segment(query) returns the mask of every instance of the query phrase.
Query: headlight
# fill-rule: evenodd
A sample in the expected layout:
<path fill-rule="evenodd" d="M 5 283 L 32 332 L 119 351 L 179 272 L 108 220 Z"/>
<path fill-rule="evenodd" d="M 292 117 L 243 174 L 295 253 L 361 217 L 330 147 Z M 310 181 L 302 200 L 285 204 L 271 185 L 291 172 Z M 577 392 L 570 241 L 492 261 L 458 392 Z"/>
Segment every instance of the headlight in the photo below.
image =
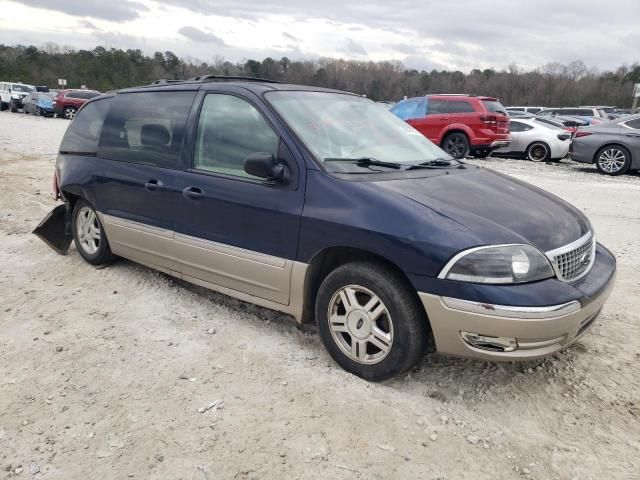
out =
<path fill-rule="evenodd" d="M 537 249 L 529 245 L 506 245 L 479 247 L 473 248 L 462 252 L 453 257 L 442 270 L 438 277 L 450 280 L 490 284 L 510 284 L 536 281 L 553 277 L 554 272 L 547 258 Z"/>

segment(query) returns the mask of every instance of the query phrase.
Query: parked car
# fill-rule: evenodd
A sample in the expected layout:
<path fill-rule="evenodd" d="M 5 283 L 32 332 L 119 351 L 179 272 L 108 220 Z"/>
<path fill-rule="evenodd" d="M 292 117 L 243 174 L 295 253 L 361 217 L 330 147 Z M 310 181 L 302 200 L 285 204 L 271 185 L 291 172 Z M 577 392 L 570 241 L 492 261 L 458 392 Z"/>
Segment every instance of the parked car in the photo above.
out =
<path fill-rule="evenodd" d="M 507 113 L 511 118 L 515 117 L 522 118 L 530 118 L 534 116 L 534 114 L 529 113 L 522 111 L 508 110 Z"/>
<path fill-rule="evenodd" d="M 434 143 L 441 146 L 444 150 L 456 159 L 461 159 L 470 154 L 476 157 L 485 157 L 498 148 L 508 145 L 510 140 L 509 127 L 509 118 L 505 109 L 496 98 L 471 95 L 446 95 L 440 94 L 408 99 L 400 102 L 389 110 L 408 123 Z"/>
<path fill-rule="evenodd" d="M 542 116 L 537 116 L 533 118 L 536 122 L 561 128 L 573 134 L 579 127 L 588 126 L 590 123 L 582 119 L 573 117 L 558 116 L 548 117 Z"/>
<path fill-rule="evenodd" d="M 18 110 L 23 108 L 23 100 L 27 95 L 36 90 L 33 86 L 20 83 L 8 82 L 0 82 L 0 110 L 10 109 L 10 111 L 16 113 Z"/>
<path fill-rule="evenodd" d="M 596 240 L 590 222 L 581 211 L 547 192 L 510 177 L 455 160 L 400 119 L 367 98 L 328 89 L 212 76 L 193 81 L 159 84 L 119 91 L 88 101 L 68 127 L 61 144 L 54 175 L 55 194 L 64 201 L 34 231 L 62 254 L 74 240 L 78 252 L 89 264 L 104 265 L 118 255 L 214 290 L 292 315 L 300 322 L 316 321 L 323 342 L 331 356 L 345 369 L 368 380 L 383 380 L 410 369 L 422 355 L 431 334 L 439 352 L 488 360 L 527 360 L 551 354 L 579 339 L 593 324 L 614 284 L 615 257 Z"/>
<path fill-rule="evenodd" d="M 538 106 L 509 106 L 511 107 L 506 107 L 506 111 L 510 114 L 512 113 L 510 112 L 521 112 L 529 114 L 534 114 L 534 115 L 544 109 L 544 107 Z"/>
<path fill-rule="evenodd" d="M 640 169 L 640 114 L 609 122 L 603 123 L 599 125 L 582 128 L 576 133 L 570 148 L 569 155 L 573 161 L 585 163 L 594 163 L 600 172 L 609 175 L 620 175 L 630 171 Z"/>
<path fill-rule="evenodd" d="M 33 114 L 37 116 L 53 116 L 55 113 L 52 102 L 55 94 L 49 93 L 42 93 L 32 92 L 25 97 L 23 104 L 23 110 L 25 114 Z"/>
<path fill-rule="evenodd" d="M 608 115 L 602 110 L 595 108 L 585 108 L 563 107 L 561 108 L 545 108 L 536 114 L 540 116 L 555 116 L 559 115 L 564 116 L 589 117 L 606 120 Z"/>
<path fill-rule="evenodd" d="M 53 105 L 57 116 L 60 116 L 70 120 L 74 118 L 79 108 L 87 102 L 88 100 L 101 95 L 101 92 L 91 90 L 79 89 L 66 89 L 58 91 L 53 101 Z"/>
<path fill-rule="evenodd" d="M 531 161 L 537 162 L 546 161 L 558 161 L 566 157 L 570 146 L 571 133 L 561 128 L 539 122 L 534 119 L 517 118 L 510 121 L 511 141 L 508 147 L 504 147 L 494 151 L 492 155 L 496 156 L 523 157 Z"/>
<path fill-rule="evenodd" d="M 610 113 L 614 113 L 617 107 L 615 106 L 609 106 L 601 105 L 599 106 L 580 106 L 580 108 L 587 108 L 600 110 L 608 114 Z"/>

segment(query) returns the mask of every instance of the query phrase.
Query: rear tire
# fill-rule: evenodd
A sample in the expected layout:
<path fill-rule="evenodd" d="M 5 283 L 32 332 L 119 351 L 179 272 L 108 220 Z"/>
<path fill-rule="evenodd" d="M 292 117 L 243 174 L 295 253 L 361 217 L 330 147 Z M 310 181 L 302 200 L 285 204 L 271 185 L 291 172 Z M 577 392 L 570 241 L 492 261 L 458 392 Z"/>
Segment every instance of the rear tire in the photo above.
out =
<path fill-rule="evenodd" d="M 613 176 L 621 175 L 627 172 L 631 165 L 631 154 L 626 148 L 619 145 L 609 145 L 600 149 L 595 156 L 595 160 L 596 166 L 601 173 Z"/>
<path fill-rule="evenodd" d="M 480 159 L 483 159 L 487 157 L 491 154 L 491 149 L 478 149 L 476 150 L 472 150 L 470 154 L 471 154 L 472 157 Z"/>
<path fill-rule="evenodd" d="M 542 142 L 534 142 L 528 146 L 525 152 L 525 157 L 529 160 L 535 162 L 541 162 L 549 160 L 551 155 L 550 147 L 546 143 Z"/>
<path fill-rule="evenodd" d="M 428 334 L 427 321 L 410 286 L 394 271 L 380 263 L 366 262 L 353 262 L 338 267 L 325 278 L 318 291 L 315 308 L 316 319 L 322 341 L 332 358 L 345 370 L 369 381 L 381 381 L 397 375 L 414 366 L 425 350 Z"/>
<path fill-rule="evenodd" d="M 72 217 L 72 231 L 75 245 L 78 251 L 85 261 L 93 265 L 103 265 L 112 261 L 115 257 L 111 252 L 107 238 L 102 225 L 95 209 L 85 199 L 78 199 L 74 206 Z"/>
<path fill-rule="evenodd" d="M 442 142 L 442 148 L 450 155 L 456 159 L 463 159 L 470 153 L 470 143 L 468 137 L 463 133 L 457 132 L 446 135 Z"/>
<path fill-rule="evenodd" d="M 63 115 L 65 119 L 71 120 L 75 117 L 77 110 L 75 107 L 65 107 L 63 111 Z"/>

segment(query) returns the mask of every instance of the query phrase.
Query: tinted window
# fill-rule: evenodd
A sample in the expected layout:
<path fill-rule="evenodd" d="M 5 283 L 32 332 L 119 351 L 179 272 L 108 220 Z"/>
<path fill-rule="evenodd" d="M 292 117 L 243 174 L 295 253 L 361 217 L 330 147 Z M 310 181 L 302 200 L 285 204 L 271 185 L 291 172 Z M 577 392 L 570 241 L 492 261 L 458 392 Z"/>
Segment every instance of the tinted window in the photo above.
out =
<path fill-rule="evenodd" d="M 423 118 L 426 114 L 426 102 L 424 98 L 414 98 L 406 100 L 400 102 L 390 109 L 390 111 L 403 120 L 407 120 L 417 118 Z"/>
<path fill-rule="evenodd" d="M 449 113 L 471 113 L 476 112 L 470 102 L 461 100 L 450 100 L 452 101 L 447 101 Z"/>
<path fill-rule="evenodd" d="M 491 112 L 497 113 L 501 113 L 506 114 L 506 110 L 505 108 L 499 101 L 495 100 L 483 100 L 482 102 L 487 110 Z"/>
<path fill-rule="evenodd" d="M 594 111 L 591 109 L 575 109 L 572 111 L 574 111 L 573 115 L 584 116 L 594 116 Z"/>
<path fill-rule="evenodd" d="M 197 132 L 194 160 L 194 168 L 231 175 L 249 177 L 244 170 L 244 160 L 252 153 L 272 153 L 276 158 L 279 138 L 258 110 L 245 100 L 231 95 L 217 94 L 209 94 L 205 98 L 200 115 Z"/>
<path fill-rule="evenodd" d="M 634 129 L 640 129 L 640 118 L 638 118 L 636 119 L 627 121 L 625 124 L 627 126 Z"/>
<path fill-rule="evenodd" d="M 511 121 L 510 124 L 510 131 L 513 132 L 522 132 L 530 130 L 534 127 L 531 126 L 517 121 Z"/>
<path fill-rule="evenodd" d="M 541 109 L 539 108 L 527 108 L 527 112 L 535 114 L 541 111 Z"/>
<path fill-rule="evenodd" d="M 114 97 L 102 131 L 98 148 L 99 157 L 175 169 L 181 168 L 181 151 L 186 121 L 195 95 L 192 91 L 167 91 L 163 92 L 148 92 L 120 94 Z"/>
<path fill-rule="evenodd" d="M 107 98 L 86 104 L 78 113 L 67 129 L 62 141 L 60 148 L 60 152 L 69 153 L 95 154 L 98 149 L 98 143 L 106 114 L 111 103 L 112 98 Z"/>
<path fill-rule="evenodd" d="M 526 109 L 519 107 L 509 107 L 508 106 L 507 111 L 523 111 Z"/>
<path fill-rule="evenodd" d="M 449 109 L 448 102 L 444 100 L 434 99 L 429 99 L 427 105 L 427 115 L 433 115 L 449 113 L 448 111 Z"/>

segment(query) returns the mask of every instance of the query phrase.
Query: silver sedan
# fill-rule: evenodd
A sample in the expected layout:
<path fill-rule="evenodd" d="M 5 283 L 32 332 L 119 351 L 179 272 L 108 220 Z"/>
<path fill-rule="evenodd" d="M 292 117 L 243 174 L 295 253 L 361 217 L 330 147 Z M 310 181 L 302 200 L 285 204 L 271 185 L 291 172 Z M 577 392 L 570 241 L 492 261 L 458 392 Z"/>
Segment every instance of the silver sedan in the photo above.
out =
<path fill-rule="evenodd" d="M 559 160 L 563 158 L 567 155 L 569 148 L 571 136 L 571 132 L 554 126 L 536 121 L 534 118 L 512 118 L 510 121 L 510 130 L 512 139 L 509 145 L 493 152 L 492 155 L 497 156 L 512 156 L 524 157 L 532 161 L 538 162 L 542 161 Z"/>
<path fill-rule="evenodd" d="M 579 129 L 576 133 L 571 145 L 569 154 L 571 159 L 577 162 L 588 163 L 595 163 L 600 172 L 610 175 L 620 175 L 632 170 L 640 170 L 640 115 L 635 115 L 622 118 L 617 120 Z"/>

